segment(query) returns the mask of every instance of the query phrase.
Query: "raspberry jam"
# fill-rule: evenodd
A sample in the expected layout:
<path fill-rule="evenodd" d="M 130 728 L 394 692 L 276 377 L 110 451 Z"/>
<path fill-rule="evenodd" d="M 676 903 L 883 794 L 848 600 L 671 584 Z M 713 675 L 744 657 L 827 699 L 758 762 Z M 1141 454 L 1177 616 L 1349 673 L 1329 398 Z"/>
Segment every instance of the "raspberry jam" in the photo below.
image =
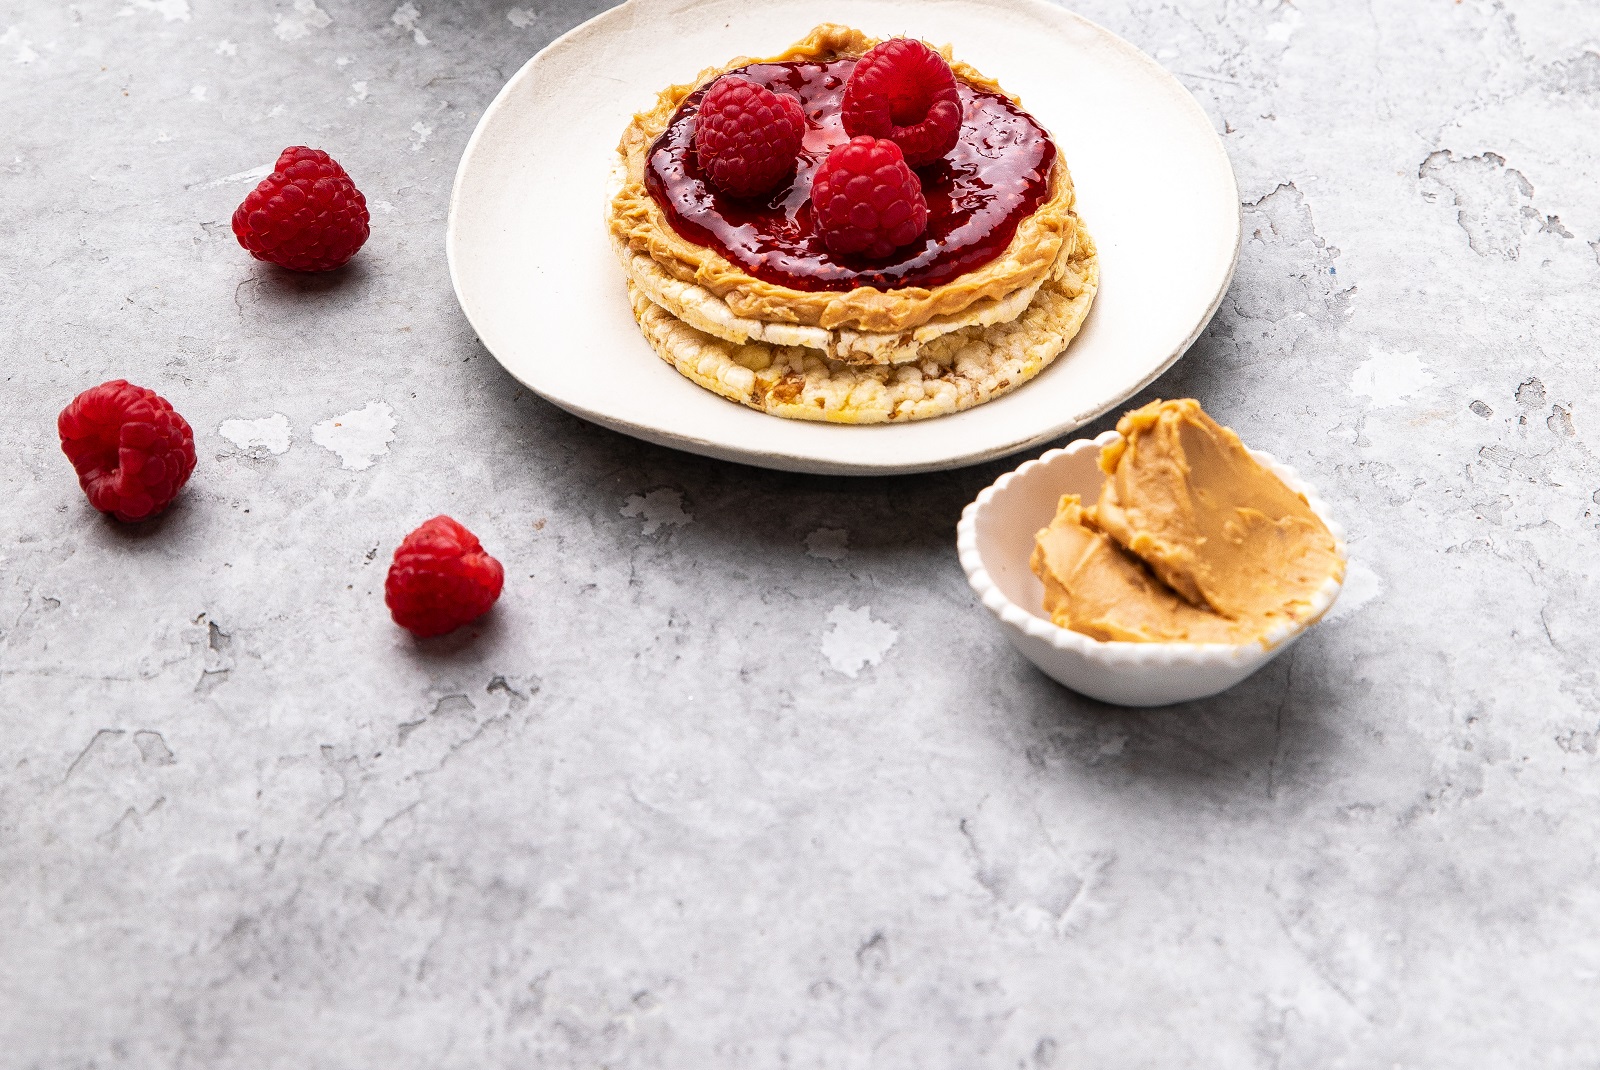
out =
<path fill-rule="evenodd" d="M 929 209 L 929 225 L 923 237 L 899 250 L 890 262 L 848 262 L 829 253 L 812 224 L 809 197 L 813 173 L 832 147 L 848 140 L 839 118 L 844 86 L 857 62 L 853 57 L 824 62 L 757 63 L 734 72 L 775 91 L 797 95 L 807 115 L 808 127 L 793 181 L 764 200 L 742 201 L 719 194 L 703 179 L 693 148 L 694 118 L 708 85 L 686 97 L 666 130 L 650 148 L 645 167 L 645 184 L 676 230 L 685 240 L 717 250 L 752 276 L 801 291 L 846 291 L 865 286 L 887 289 L 937 286 L 993 261 L 1008 247 L 1019 223 L 1048 199 L 1056 148 L 1047 132 L 1005 96 L 957 82 L 963 106 L 963 126 L 957 146 L 943 159 L 918 170 Z"/>

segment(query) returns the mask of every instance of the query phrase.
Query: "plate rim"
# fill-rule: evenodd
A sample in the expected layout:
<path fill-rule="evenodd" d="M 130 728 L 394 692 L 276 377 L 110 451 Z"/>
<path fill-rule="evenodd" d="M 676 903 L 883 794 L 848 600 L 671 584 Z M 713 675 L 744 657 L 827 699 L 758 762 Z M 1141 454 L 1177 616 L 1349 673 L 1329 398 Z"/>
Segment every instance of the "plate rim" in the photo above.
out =
<path fill-rule="evenodd" d="M 840 462 L 793 451 L 770 451 L 755 446 L 741 447 L 636 423 L 547 393 L 528 382 L 495 353 L 483 336 L 463 288 L 458 261 L 460 205 L 464 180 L 483 133 L 519 83 L 546 54 L 602 29 L 606 23 L 633 8 L 672 0 L 625 0 L 555 37 L 513 73 L 483 110 L 458 160 L 447 209 L 445 251 L 453 294 L 477 341 L 514 380 L 546 401 L 582 419 L 641 440 L 702 456 L 783 471 L 871 477 L 955 470 L 1018 454 L 1076 431 L 1126 402 L 1170 370 L 1192 347 L 1213 320 L 1233 283 L 1242 251 L 1243 213 L 1237 174 L 1225 145 L 1193 93 L 1173 74 L 1132 43 L 1098 23 L 1049 0 L 971 0 L 976 3 L 998 3 L 1026 9 L 1039 18 L 1073 21 L 1113 45 L 1119 52 L 1160 77 L 1175 98 L 1199 120 L 1210 135 L 1208 146 L 1222 163 L 1234 204 L 1232 245 L 1227 268 L 1206 309 L 1188 335 L 1148 375 L 1086 416 L 1073 415 L 1063 422 L 996 445 L 986 445 L 923 461 L 876 461 Z M 883 430 L 904 425 L 862 425 L 861 431 Z"/>

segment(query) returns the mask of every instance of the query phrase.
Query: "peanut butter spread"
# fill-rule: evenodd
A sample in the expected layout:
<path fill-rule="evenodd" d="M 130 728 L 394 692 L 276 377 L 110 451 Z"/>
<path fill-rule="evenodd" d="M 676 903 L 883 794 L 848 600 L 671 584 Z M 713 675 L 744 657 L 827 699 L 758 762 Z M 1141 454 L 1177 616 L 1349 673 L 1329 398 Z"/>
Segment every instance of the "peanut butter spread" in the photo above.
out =
<path fill-rule="evenodd" d="M 1101 451 L 1100 466 L 1107 474 L 1097 505 L 1084 509 L 1076 496 L 1065 497 L 1052 524 L 1038 533 L 1031 565 L 1046 587 L 1045 606 L 1055 624 L 1106 641 L 1238 643 L 1262 640 L 1278 625 L 1307 619 L 1315 595 L 1329 577 L 1343 577 L 1344 564 L 1338 542 L 1302 496 L 1255 460 L 1234 432 L 1217 424 L 1191 399 L 1152 403 L 1123 417 L 1117 428 L 1123 439 Z"/>
<path fill-rule="evenodd" d="M 1078 495 L 1066 495 L 1052 524 L 1038 533 L 1030 565 L 1045 583 L 1044 606 L 1055 624 L 1103 641 L 1241 643 L 1253 638 L 1248 629 L 1211 612 L 1193 607 L 1162 584 L 1142 563 L 1088 523 Z"/>

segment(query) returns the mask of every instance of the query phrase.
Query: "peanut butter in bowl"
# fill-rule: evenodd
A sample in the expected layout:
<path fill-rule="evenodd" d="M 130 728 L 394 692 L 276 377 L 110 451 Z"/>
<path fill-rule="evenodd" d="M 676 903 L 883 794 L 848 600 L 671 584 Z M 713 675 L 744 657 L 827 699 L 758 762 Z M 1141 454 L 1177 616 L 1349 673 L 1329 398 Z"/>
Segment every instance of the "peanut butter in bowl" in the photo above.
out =
<path fill-rule="evenodd" d="M 1098 461 L 1105 476 L 1096 504 L 1085 506 L 1077 493 L 1062 496 L 1054 519 L 1036 535 L 1030 566 L 1044 586 L 1044 607 L 1054 625 L 1105 642 L 1274 645 L 1276 638 L 1303 629 L 1327 608 L 1327 599 L 1317 597 L 1330 580 L 1342 581 L 1345 565 L 1339 541 L 1301 494 L 1253 456 L 1233 431 L 1216 423 L 1193 399 L 1154 402 L 1124 416 L 1116 427 L 1121 438 L 1103 447 Z"/>

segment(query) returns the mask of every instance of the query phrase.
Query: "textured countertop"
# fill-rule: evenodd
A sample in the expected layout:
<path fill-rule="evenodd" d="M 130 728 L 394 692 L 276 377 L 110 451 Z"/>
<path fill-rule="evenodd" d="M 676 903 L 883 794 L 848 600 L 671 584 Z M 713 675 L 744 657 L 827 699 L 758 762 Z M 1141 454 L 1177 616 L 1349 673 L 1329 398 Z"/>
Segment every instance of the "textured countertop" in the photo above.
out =
<path fill-rule="evenodd" d="M 968 591 L 952 545 L 959 509 L 1013 461 L 941 475 L 857 481 L 769 473 L 666 451 L 583 424 L 521 390 L 476 342 L 449 290 L 442 234 L 454 166 L 483 106 L 526 57 L 605 3 L 444 0 L 0 0 L 0 92 L 9 117 L 0 156 L 0 345 L 0 1064 L 31 1068 L 367 1067 L 1559 1067 L 1600 1065 L 1600 813 L 1597 487 L 1600 16 L 1591 0 L 1085 0 L 1074 5 L 1174 70 L 1222 131 L 1243 188 L 1246 243 L 1231 295 L 1202 341 L 1144 397 L 1188 395 L 1317 484 L 1348 527 L 1355 564 L 1339 615 L 1233 693 L 1185 708 L 1130 713 L 1066 693 L 1013 652 Z M 128 530 L 90 512 L 54 439 L 54 415 L 77 390 L 119 375 L 160 390 L 194 423 L 201 466 L 178 504 L 161 520 Z M 301 142 L 332 150 L 373 203 L 373 239 L 337 277 L 296 278 L 251 261 L 233 242 L 228 215 L 280 149 Z M 387 622 L 380 581 L 398 538 L 439 511 L 466 522 L 508 566 L 506 594 L 483 626 L 418 645 Z"/>

